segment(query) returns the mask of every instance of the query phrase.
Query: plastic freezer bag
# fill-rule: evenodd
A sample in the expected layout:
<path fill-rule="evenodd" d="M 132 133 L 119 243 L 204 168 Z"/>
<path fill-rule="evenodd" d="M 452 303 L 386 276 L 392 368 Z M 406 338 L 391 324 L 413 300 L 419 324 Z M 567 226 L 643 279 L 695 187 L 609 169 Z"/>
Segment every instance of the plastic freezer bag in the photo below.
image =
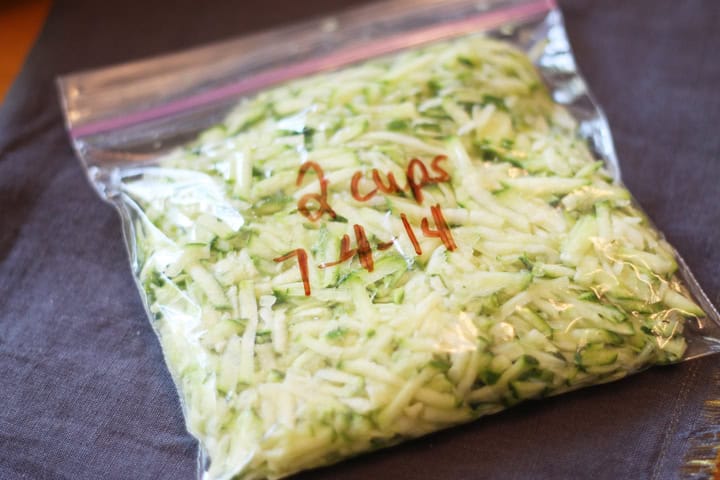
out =
<path fill-rule="evenodd" d="M 132 266 L 179 393 L 189 431 L 201 442 L 203 478 L 277 478 L 478 418 L 521 402 L 620 378 L 650 366 L 680 361 L 718 351 L 718 316 L 682 262 L 621 185 L 607 123 L 577 74 L 558 11 L 548 2 L 399 2 L 358 10 L 330 19 L 152 60 L 65 77 L 60 82 L 70 134 L 95 186 L 122 214 Z"/>

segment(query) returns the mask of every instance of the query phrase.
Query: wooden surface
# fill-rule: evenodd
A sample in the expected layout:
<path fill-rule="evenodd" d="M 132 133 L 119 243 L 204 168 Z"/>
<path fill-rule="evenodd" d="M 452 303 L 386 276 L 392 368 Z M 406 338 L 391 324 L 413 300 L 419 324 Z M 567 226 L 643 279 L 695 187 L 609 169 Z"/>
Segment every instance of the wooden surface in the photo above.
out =
<path fill-rule="evenodd" d="M 40 30 L 49 10 L 51 0 L 0 0 L 0 104 L 4 98 L 15 77 L 22 67 L 23 62 L 37 35 Z"/>

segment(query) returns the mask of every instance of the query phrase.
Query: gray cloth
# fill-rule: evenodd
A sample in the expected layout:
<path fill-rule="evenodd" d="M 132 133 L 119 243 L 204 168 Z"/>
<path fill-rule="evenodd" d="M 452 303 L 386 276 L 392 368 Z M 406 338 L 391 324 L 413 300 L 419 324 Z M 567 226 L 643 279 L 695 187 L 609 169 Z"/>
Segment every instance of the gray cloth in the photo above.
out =
<path fill-rule="evenodd" d="M 0 109 L 0 479 L 191 479 L 196 473 L 196 444 L 185 430 L 179 403 L 158 343 L 148 323 L 127 262 L 118 214 L 95 195 L 72 151 L 63 125 L 53 80 L 59 74 L 148 56 L 233 36 L 337 8 L 337 2 L 237 1 L 56 0 L 48 21 L 23 70 Z M 720 1 L 616 0 L 563 0 L 571 42 L 587 80 L 610 119 L 626 184 L 683 255 L 714 302 L 718 303 L 720 291 L 720 48 Z M 702 403 L 711 393 L 719 359 L 711 357 L 676 366 L 657 368 L 618 382 L 516 407 L 507 412 L 329 468 L 302 474 L 301 478 L 355 478 L 436 479 L 515 478 L 678 479 L 690 436 L 699 428 Z"/>

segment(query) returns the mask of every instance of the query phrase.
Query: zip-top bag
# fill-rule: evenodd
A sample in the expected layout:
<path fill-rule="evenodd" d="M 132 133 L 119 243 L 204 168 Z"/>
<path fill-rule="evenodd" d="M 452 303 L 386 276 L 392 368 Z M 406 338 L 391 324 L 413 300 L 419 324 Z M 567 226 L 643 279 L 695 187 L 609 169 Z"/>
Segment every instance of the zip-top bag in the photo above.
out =
<path fill-rule="evenodd" d="M 64 77 L 60 81 L 68 128 L 97 191 L 120 210 L 134 273 L 182 400 L 187 426 L 202 446 L 201 478 L 279 478 L 494 413 L 517 403 L 621 378 L 653 365 L 678 362 L 718 351 L 719 317 L 678 255 L 651 224 L 622 185 L 607 123 L 577 72 L 558 10 L 547 1 L 397 1 L 353 11 L 333 18 L 150 60 Z"/>

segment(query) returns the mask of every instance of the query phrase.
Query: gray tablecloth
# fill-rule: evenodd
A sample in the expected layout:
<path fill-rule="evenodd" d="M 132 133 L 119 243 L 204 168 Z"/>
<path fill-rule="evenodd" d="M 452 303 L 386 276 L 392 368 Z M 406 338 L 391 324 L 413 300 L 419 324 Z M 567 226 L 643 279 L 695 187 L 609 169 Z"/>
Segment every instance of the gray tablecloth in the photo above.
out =
<path fill-rule="evenodd" d="M 331 0 L 304 2 L 273 0 L 238 1 L 56 0 L 45 28 L 0 111 L 0 479 L 46 479 L 192 479 L 196 471 L 196 444 L 185 430 L 176 394 L 132 279 L 121 238 L 119 217 L 110 206 L 101 202 L 87 182 L 64 131 L 53 80 L 59 74 L 148 56 L 233 36 L 337 8 Z M 581 69 L 609 117 L 627 185 L 684 256 L 713 301 L 719 304 L 720 280 L 720 3 L 716 0 L 566 0 L 562 6 Z M 690 443 L 705 427 L 701 407 L 717 386 L 718 358 L 710 357 L 676 366 L 657 368 L 619 382 L 521 406 L 490 418 L 308 474 L 302 478 L 356 478 L 435 479 L 515 478 L 678 479 Z"/>

